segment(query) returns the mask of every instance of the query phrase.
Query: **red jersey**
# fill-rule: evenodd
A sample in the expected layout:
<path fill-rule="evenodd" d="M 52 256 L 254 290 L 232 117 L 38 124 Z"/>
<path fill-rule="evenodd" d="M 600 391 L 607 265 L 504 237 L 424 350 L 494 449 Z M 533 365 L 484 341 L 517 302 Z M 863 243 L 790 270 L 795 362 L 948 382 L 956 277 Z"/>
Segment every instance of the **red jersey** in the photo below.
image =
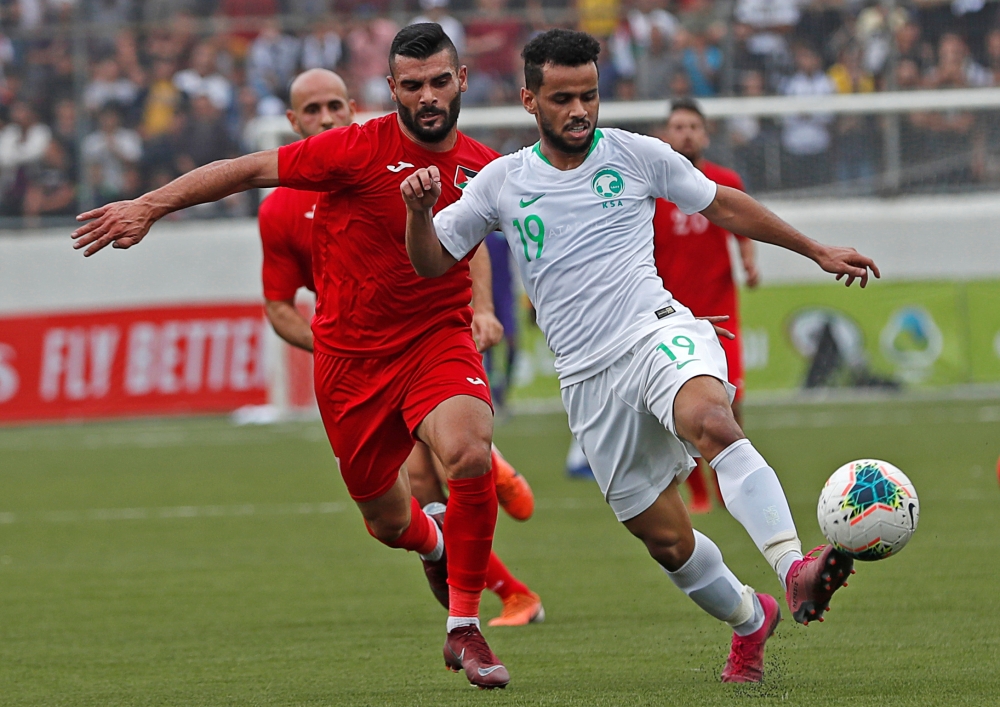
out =
<path fill-rule="evenodd" d="M 661 199 L 656 202 L 654 221 L 654 254 L 657 270 L 666 287 L 677 300 L 692 310 L 697 317 L 721 314 L 736 316 L 736 289 L 732 274 L 732 265 L 728 246 L 729 232 L 711 222 L 701 214 L 686 215 L 670 202 Z M 699 167 L 708 178 L 720 185 L 743 190 L 742 180 L 736 172 L 703 160 Z"/>
<path fill-rule="evenodd" d="M 315 192 L 279 187 L 260 204 L 258 220 L 264 255 L 262 273 L 264 296 L 269 301 L 292 300 L 300 286 L 316 292 L 312 268 L 312 227 L 319 195 Z"/>
<path fill-rule="evenodd" d="M 448 152 L 430 152 L 406 137 L 399 128 L 395 113 L 362 124 L 333 129 L 279 149 L 279 182 L 284 186 L 321 192 L 313 227 L 313 269 L 319 294 L 313 328 L 317 351 L 336 356 L 383 356 L 397 353 L 428 331 L 447 323 L 468 327 L 471 322 L 471 282 L 468 263 L 471 254 L 441 277 L 428 279 L 417 276 L 405 250 L 406 209 L 400 193 L 400 182 L 417 168 L 438 165 L 442 175 L 442 191 L 435 212 L 459 199 L 465 184 L 499 153 L 459 133 L 456 145 Z"/>

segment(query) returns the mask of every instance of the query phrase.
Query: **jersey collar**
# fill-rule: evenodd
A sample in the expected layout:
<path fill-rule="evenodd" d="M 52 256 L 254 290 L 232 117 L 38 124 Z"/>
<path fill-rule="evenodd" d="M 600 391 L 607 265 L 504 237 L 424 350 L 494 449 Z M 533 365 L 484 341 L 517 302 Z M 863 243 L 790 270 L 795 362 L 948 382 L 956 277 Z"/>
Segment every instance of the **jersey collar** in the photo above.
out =
<path fill-rule="evenodd" d="M 592 142 L 592 143 L 585 157 L 585 161 L 595 150 L 599 142 L 603 137 L 603 133 L 600 128 L 596 128 Z M 542 152 L 540 148 L 540 141 L 533 146 L 532 150 L 544 163 L 554 167 L 549 160 Z"/>

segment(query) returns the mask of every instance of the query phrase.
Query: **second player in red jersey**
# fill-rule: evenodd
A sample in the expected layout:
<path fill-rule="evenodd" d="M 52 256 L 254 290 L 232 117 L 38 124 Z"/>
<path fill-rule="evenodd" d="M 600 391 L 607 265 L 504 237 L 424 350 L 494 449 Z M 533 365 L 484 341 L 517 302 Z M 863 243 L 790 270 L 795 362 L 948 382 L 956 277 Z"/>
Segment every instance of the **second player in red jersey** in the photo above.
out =
<path fill-rule="evenodd" d="M 744 384 L 744 374 L 738 300 L 729 247 L 733 234 L 712 223 L 700 213 L 686 215 L 670 202 L 658 199 L 654 219 L 654 254 L 657 270 L 666 288 L 698 317 L 722 315 L 730 317 L 724 326 L 736 336 L 732 339 L 720 338 L 727 360 L 729 381 L 738 388 L 732 408 L 738 424 L 742 424 L 741 406 Z M 696 102 L 682 99 L 674 102 L 661 136 L 673 149 L 686 157 L 710 179 L 718 184 L 743 191 L 743 182 L 737 173 L 704 159 L 703 154 L 710 143 L 704 116 Z M 712 506 L 703 476 L 697 467 L 688 478 L 687 484 L 692 496 L 690 506 L 691 512 L 707 512 Z M 735 235 L 748 287 L 756 287 L 759 279 L 752 240 Z M 722 504 L 722 497 L 716 482 L 717 497 Z"/>

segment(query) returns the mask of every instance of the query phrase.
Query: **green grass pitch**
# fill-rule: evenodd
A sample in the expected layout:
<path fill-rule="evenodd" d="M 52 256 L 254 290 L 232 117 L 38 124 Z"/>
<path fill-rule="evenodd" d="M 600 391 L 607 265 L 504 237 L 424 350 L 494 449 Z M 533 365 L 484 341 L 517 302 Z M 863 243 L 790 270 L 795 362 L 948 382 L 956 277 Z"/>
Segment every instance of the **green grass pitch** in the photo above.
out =
<path fill-rule="evenodd" d="M 807 548 L 820 543 L 814 508 L 821 484 L 836 467 L 856 457 L 879 456 L 899 465 L 913 479 L 922 501 L 921 527 L 901 556 L 861 566 L 823 625 L 799 626 L 786 617 L 769 647 L 765 682 L 759 686 L 727 686 L 718 682 L 731 634 L 681 595 L 616 521 L 594 485 L 562 477 L 568 433 L 562 415 L 520 417 L 497 429 L 497 443 L 535 487 L 537 516 L 523 525 L 501 517 L 495 547 L 514 572 L 544 597 L 548 622 L 524 628 L 487 629 L 486 635 L 513 675 L 507 691 L 479 692 L 442 667 L 444 611 L 431 599 L 416 557 L 381 547 L 368 537 L 342 486 L 320 426 L 314 423 L 236 429 L 223 420 L 137 421 L 98 425 L 0 430 L 0 705 L 614 705 L 984 705 L 1000 703 L 1000 570 L 1000 497 L 994 465 L 1000 452 L 1000 402 L 984 401 L 754 406 L 747 410 L 747 432 L 782 477 Z M 741 528 L 723 510 L 695 519 L 695 525 L 715 539 L 738 576 L 759 590 L 778 593 L 781 588 Z M 498 614 L 498 600 L 486 597 L 483 616 Z"/>

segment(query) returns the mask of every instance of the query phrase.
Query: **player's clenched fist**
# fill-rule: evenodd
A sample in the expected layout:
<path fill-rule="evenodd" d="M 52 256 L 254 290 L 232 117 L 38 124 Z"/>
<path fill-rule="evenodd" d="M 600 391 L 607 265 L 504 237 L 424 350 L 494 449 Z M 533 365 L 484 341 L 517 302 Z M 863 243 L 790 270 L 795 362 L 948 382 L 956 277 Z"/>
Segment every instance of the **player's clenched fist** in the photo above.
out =
<path fill-rule="evenodd" d="M 424 210 L 432 208 L 436 203 L 441 193 L 441 179 L 440 170 L 435 165 L 428 168 L 420 168 L 404 180 L 401 185 L 401 190 L 404 201 L 410 210 Z"/>

